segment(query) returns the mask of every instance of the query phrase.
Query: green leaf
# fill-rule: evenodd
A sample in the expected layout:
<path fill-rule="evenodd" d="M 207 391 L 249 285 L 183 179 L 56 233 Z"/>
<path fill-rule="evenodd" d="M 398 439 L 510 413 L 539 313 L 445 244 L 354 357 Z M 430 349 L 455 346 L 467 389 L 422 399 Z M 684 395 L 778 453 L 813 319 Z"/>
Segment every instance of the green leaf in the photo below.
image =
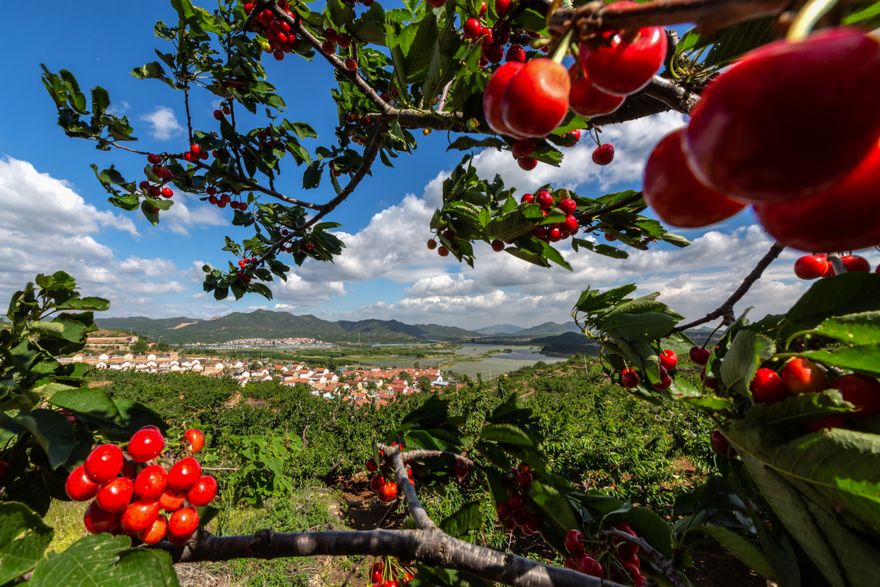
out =
<path fill-rule="evenodd" d="M 492 440 L 505 443 L 536 449 L 538 448 L 538 443 L 534 438 L 521 428 L 512 424 L 500 423 L 488 423 L 483 426 L 479 436 L 483 440 Z"/>
<path fill-rule="evenodd" d="M 736 335 L 722 362 L 721 369 L 722 380 L 726 387 L 736 391 L 744 396 L 749 397 L 748 387 L 758 369 L 761 362 L 770 358 L 775 351 L 775 345 L 772 340 L 767 337 L 749 330 L 741 330 Z"/>
<path fill-rule="evenodd" d="M 880 274 L 872 273 L 848 273 L 834 277 L 820 280 L 811 287 L 786 314 L 786 318 L 793 323 L 814 327 L 828 318 L 864 312 L 872 312 L 880 310 L 880 297 L 877 293 L 880 289 Z"/>
<path fill-rule="evenodd" d="M 51 396 L 51 403 L 57 406 L 84 417 L 111 423 L 119 426 L 123 423 L 117 407 L 101 388 L 83 388 L 59 391 Z"/>
<path fill-rule="evenodd" d="M 43 523 L 39 515 L 23 504 L 14 502 L 0 502 L 0 584 L 5 584 L 31 570 L 43 556 L 46 549 L 52 540 L 54 533 L 52 529 Z"/>
<path fill-rule="evenodd" d="M 51 552 L 37 565 L 30 583 L 33 587 L 91 587 L 95 586 L 108 587 L 180 587 L 169 553 L 160 550 L 130 549 L 131 540 L 126 536 L 115 537 L 105 533 L 85 537 L 77 541 L 61 553 Z"/>
<path fill-rule="evenodd" d="M 765 555 L 750 542 L 740 535 L 725 527 L 709 524 L 692 527 L 690 530 L 697 530 L 705 532 L 717 540 L 745 564 L 765 578 L 771 581 L 775 581 L 775 575 Z"/>
<path fill-rule="evenodd" d="M 745 418 L 755 420 L 767 426 L 778 425 L 793 422 L 810 421 L 838 413 L 845 413 L 854 407 L 844 400 L 838 390 L 829 390 L 821 393 L 814 393 L 791 396 L 780 402 L 770 405 L 763 403 L 754 404 L 749 410 Z"/>
<path fill-rule="evenodd" d="M 579 524 L 570 505 L 563 495 L 554 486 L 535 480 L 532 484 L 528 492 L 529 497 L 538 505 L 551 523 L 556 526 L 557 531 L 563 534 L 574 528 L 578 528 Z"/>
<path fill-rule="evenodd" d="M 478 139 L 465 135 L 457 138 L 447 147 L 446 151 L 454 149 L 464 151 L 476 148 L 485 148 L 492 147 L 500 149 L 506 145 L 506 144 L 503 140 L 493 137 Z"/>
<path fill-rule="evenodd" d="M 843 369 L 851 369 L 875 376 L 880 378 L 880 343 L 852 346 L 847 346 L 828 351 L 824 350 L 810 351 L 796 355 Z"/>
<path fill-rule="evenodd" d="M 620 522 L 625 522 L 631 525 L 639 536 L 666 557 L 672 557 L 672 537 L 670 525 L 655 513 L 645 508 L 633 506 L 627 503 L 603 516 L 601 527 L 607 529 Z"/>
<path fill-rule="evenodd" d="M 589 288 L 583 291 L 575 307 L 578 311 L 589 314 L 594 314 L 607 309 L 615 305 L 637 289 L 636 284 L 629 284 L 620 286 L 601 292 L 598 290 Z"/>
<path fill-rule="evenodd" d="M 482 516 L 480 508 L 481 504 L 479 501 L 473 501 L 465 504 L 455 512 L 445 519 L 439 525 L 440 529 L 449 535 L 455 537 L 459 537 L 466 536 L 470 531 L 479 529 L 482 525 Z"/>
<path fill-rule="evenodd" d="M 161 78 L 166 76 L 165 72 L 160 63 L 153 61 L 155 62 L 150 62 L 140 67 L 134 69 L 130 72 L 132 76 L 138 79 L 146 79 Z"/>
<path fill-rule="evenodd" d="M 66 417 L 52 410 L 44 409 L 36 409 L 16 417 L 16 421 L 30 433 L 46 453 L 49 459 L 50 466 L 54 469 L 63 464 L 67 461 L 78 442 L 75 436 L 73 427 Z"/>
<path fill-rule="evenodd" d="M 674 328 L 675 320 L 672 316 L 665 314 L 650 312 L 649 313 L 635 314 L 626 313 L 618 314 L 602 322 L 601 327 L 609 336 L 615 339 L 621 339 L 633 342 L 648 342 L 662 338 Z"/>
<path fill-rule="evenodd" d="M 866 344 L 880 342 L 880 312 L 866 312 L 826 319 L 817 327 L 816 332 L 822 335 L 837 339 L 852 344 Z"/>

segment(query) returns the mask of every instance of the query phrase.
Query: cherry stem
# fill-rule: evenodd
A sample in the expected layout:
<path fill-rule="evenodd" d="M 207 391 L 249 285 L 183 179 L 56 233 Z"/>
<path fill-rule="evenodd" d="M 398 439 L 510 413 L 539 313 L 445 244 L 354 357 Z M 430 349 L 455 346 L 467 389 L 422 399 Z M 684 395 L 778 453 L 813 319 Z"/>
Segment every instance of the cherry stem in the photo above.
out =
<path fill-rule="evenodd" d="M 847 273 L 847 269 L 838 255 L 834 254 L 830 254 L 827 258 L 829 263 L 831 264 L 834 269 L 836 275 Z"/>
<path fill-rule="evenodd" d="M 837 4 L 837 0 L 809 0 L 798 13 L 791 25 L 786 36 L 786 40 L 790 42 L 798 42 L 804 40 L 819 20 L 833 8 Z"/>
<path fill-rule="evenodd" d="M 568 30 L 564 35 L 552 54 L 551 59 L 553 62 L 560 64 L 564 58 L 568 53 L 569 47 L 573 34 L 573 30 Z"/>

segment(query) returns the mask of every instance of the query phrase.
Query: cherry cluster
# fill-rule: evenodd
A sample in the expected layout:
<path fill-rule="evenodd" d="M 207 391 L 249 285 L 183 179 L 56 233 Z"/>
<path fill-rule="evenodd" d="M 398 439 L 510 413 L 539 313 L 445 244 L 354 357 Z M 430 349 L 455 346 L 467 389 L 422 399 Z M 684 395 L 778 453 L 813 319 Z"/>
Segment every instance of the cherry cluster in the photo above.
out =
<path fill-rule="evenodd" d="M 496 511 L 500 521 L 506 521 L 505 530 L 512 533 L 518 526 L 526 536 L 530 536 L 540 531 L 544 524 L 544 518 L 530 511 L 525 500 L 519 491 L 529 489 L 534 479 L 529 464 L 522 462 L 517 467 L 512 469 L 505 479 L 505 484 L 508 494 L 507 502 L 497 502 Z"/>
<path fill-rule="evenodd" d="M 174 194 L 172 189 L 165 184 L 173 178 L 173 173 L 166 167 L 162 164 L 163 158 L 157 154 L 149 154 L 147 157 L 148 162 L 151 166 L 150 169 L 154 176 L 162 180 L 160 184 L 154 184 L 146 180 L 142 181 L 138 184 L 138 188 L 144 192 L 150 197 L 156 199 L 160 197 L 171 198 Z M 151 207 L 152 212 L 158 212 L 159 208 Z"/>
<path fill-rule="evenodd" d="M 523 45 L 515 42 L 509 44 L 509 47 L 505 53 L 505 48 L 511 40 L 511 27 L 506 17 L 510 9 L 511 0 L 496 0 L 494 5 L 496 13 L 500 19 L 492 28 L 484 26 L 478 18 L 468 18 L 463 25 L 463 36 L 467 39 L 480 43 L 481 49 L 480 67 L 485 67 L 490 63 L 499 63 L 503 61 L 524 63 L 526 59 L 526 53 Z M 484 0 L 481 4 L 479 17 L 483 18 L 487 11 L 487 6 Z M 531 38 L 539 38 L 536 33 L 528 31 L 525 33 Z M 543 51 L 547 51 L 546 46 Z"/>
<path fill-rule="evenodd" d="M 388 503 L 392 501 L 397 497 L 398 491 L 398 487 L 396 483 L 390 480 L 386 481 L 382 471 L 371 478 L 370 483 L 370 488 L 377 493 L 378 499 L 384 503 Z M 366 463 L 366 467 L 369 472 L 377 472 L 379 467 L 374 458 L 370 457 Z M 409 480 L 414 484 L 412 477 L 411 461 L 406 461 Z M 384 457 L 384 452 L 380 450 L 380 455 Z M 389 479 L 394 477 L 391 474 Z M 396 446 L 395 442 L 392 446 Z M 383 462 L 383 468 L 385 467 Z"/>
<path fill-rule="evenodd" d="M 278 19 L 271 10 L 265 9 L 252 21 L 255 28 L 263 28 L 263 33 L 267 40 L 262 47 L 264 51 L 273 53 L 274 58 L 279 61 L 283 60 L 286 53 L 290 53 L 297 42 L 296 34 L 292 32 L 289 24 Z M 285 0 L 278 1 L 278 7 L 292 17 L 293 13 L 289 9 L 289 3 Z M 251 14 L 255 5 L 247 2 L 244 6 L 244 10 L 247 15 Z"/>
<path fill-rule="evenodd" d="M 335 54 L 337 45 L 341 48 L 347 49 L 352 46 L 353 40 L 350 36 L 344 33 L 340 33 L 331 27 L 327 27 L 324 32 L 325 40 L 321 48 L 324 53 L 330 55 Z M 350 71 L 355 71 L 358 67 L 357 60 L 353 57 L 346 57 L 344 61 L 345 68 Z"/>
<path fill-rule="evenodd" d="M 662 220 L 677 227 L 696 228 L 726 219 L 752 203 L 759 222 L 777 241 L 800 250 L 826 253 L 866 248 L 880 243 L 880 113 L 874 108 L 866 118 L 859 114 L 880 101 L 880 85 L 865 87 L 864 80 L 880 77 L 880 42 L 857 27 L 838 27 L 821 30 L 801 41 L 780 40 L 751 51 L 713 81 L 703 93 L 688 126 L 663 138 L 647 161 L 643 186 L 645 200 Z M 822 125 L 822 141 L 815 141 L 815 127 L 810 122 L 818 112 L 839 112 L 833 125 Z M 817 80 L 835 80 L 830 84 L 817 84 Z"/>
<path fill-rule="evenodd" d="M 370 577 L 371 577 L 372 587 L 399 587 L 404 584 L 413 579 L 413 575 L 407 571 L 391 557 L 384 557 L 383 560 L 378 560 L 372 565 Z"/>
<path fill-rule="evenodd" d="M 127 455 L 117 444 L 102 444 L 91 452 L 82 465 L 72 471 L 65 483 L 66 494 L 74 501 L 87 501 L 93 498 L 84 515 L 85 528 L 92 534 L 107 532 L 118 535 L 123 533 L 133 535 L 144 544 L 154 544 L 166 538 L 174 545 L 181 546 L 188 541 L 198 527 L 199 515 L 195 508 L 207 505 L 217 495 L 218 485 L 213 476 L 203 476 L 200 464 L 193 456 L 204 447 L 205 437 L 201 431 L 194 429 L 187 430 L 181 442 L 181 458 L 172 464 L 173 455 L 168 450 L 160 460 L 166 442 L 157 426 L 148 425 L 136 432 L 126 446 Z M 159 462 L 172 465 L 167 471 Z M 170 517 L 160 514 L 160 510 L 170 513 Z M 183 507 L 185 500 L 190 506 Z"/>
<path fill-rule="evenodd" d="M 486 88 L 483 101 L 484 115 L 492 130 L 516 139 L 539 138 L 547 136 L 561 124 L 570 109 L 577 115 L 589 118 L 612 113 L 621 105 L 627 96 L 640 90 L 649 83 L 662 65 L 667 51 L 667 37 L 662 27 L 647 27 L 631 31 L 613 31 L 599 34 L 580 43 L 577 62 L 568 70 L 560 63 L 568 47 L 560 47 L 552 59 L 540 58 L 527 62 L 509 61 L 495 71 Z M 594 152 L 594 162 L 608 164 L 613 157 L 613 148 Z M 636 3 L 624 1 L 608 6 L 606 11 Z M 528 161 L 521 164 L 524 168 L 535 165 Z"/>
<path fill-rule="evenodd" d="M 652 385 L 656 390 L 664 390 L 669 388 L 672 384 L 672 378 L 669 372 L 676 368 L 678 360 L 676 353 L 670 349 L 659 352 L 659 369 L 660 381 Z M 621 371 L 621 382 L 624 387 L 631 389 L 637 387 L 640 381 L 639 374 L 634 369 L 626 368 Z M 706 361 L 710 353 L 707 350 Z M 694 347 L 695 350 L 701 347 Z"/>
<path fill-rule="evenodd" d="M 566 534 L 564 542 L 565 548 L 572 556 L 564 561 L 564 567 L 598 578 L 605 578 L 617 583 L 631 582 L 635 587 L 643 587 L 647 581 L 640 571 L 639 546 L 620 538 L 616 538 L 604 544 L 598 543 L 588 552 L 584 544 L 585 540 L 583 535 L 578 529 L 572 529 Z M 638 537 L 638 535 L 630 525 L 623 521 L 615 525 L 616 530 Z"/>
<path fill-rule="evenodd" d="M 829 277 L 835 275 L 836 273 L 832 264 L 827 258 L 827 254 L 821 253 L 819 254 L 802 256 L 794 263 L 794 271 L 797 277 L 801 279 L 808 280 L 816 279 L 820 277 Z M 839 257 L 847 272 L 870 272 L 870 264 L 865 258 L 858 255 L 847 255 Z M 875 272 L 880 272 L 880 266 L 878 266 Z"/>

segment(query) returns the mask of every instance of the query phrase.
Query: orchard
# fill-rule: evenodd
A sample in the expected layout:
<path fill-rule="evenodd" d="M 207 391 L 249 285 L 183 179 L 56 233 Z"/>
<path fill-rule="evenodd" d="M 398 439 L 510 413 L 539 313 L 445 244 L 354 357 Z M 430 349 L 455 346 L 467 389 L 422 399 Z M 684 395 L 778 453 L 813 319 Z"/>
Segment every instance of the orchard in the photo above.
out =
<path fill-rule="evenodd" d="M 730 297 L 705 317 L 688 322 L 655 293 L 632 298 L 636 285 L 584 290 L 571 313 L 586 336 L 598 343 L 603 373 L 633 396 L 656 406 L 683 406 L 711 418 L 717 427 L 707 438 L 719 477 L 677 497 L 672 517 L 581 487 L 553 471 L 531 412 L 513 395 L 490 414 L 477 435 L 465 436 L 443 397 L 431 397 L 375 442 L 365 466 L 378 501 L 407 511 L 402 529 L 215 535 L 205 529 L 230 483 L 205 472 L 195 455 L 210 445 L 211 430 L 173 430 L 144 403 L 110 397 L 99 387 L 89 387 L 86 365 L 55 360 L 81 350 L 107 300 L 80 296 L 74 279 L 63 272 L 40 276 L 12 297 L 0 339 L 0 584 L 71 585 L 178 584 L 174 563 L 317 556 L 375 556 L 368 575 L 376 587 L 503 584 L 518 587 L 688 585 L 693 554 L 707 551 L 733 557 L 782 587 L 877 585 L 880 567 L 880 276 L 859 251 L 880 245 L 880 46 L 877 3 L 840 0 L 674 0 L 564 3 L 539 0 L 409 0 L 394 8 L 372 0 L 328 0 L 323 8 L 288 0 L 221 0 L 215 10 L 173 0 L 176 24 L 157 23 L 154 34 L 172 50 L 130 72 L 145 83 L 161 82 L 189 110 L 191 93 L 207 92 L 220 102 L 209 127 L 195 128 L 188 119 L 186 141 L 170 152 L 141 152 L 128 119 L 112 113 L 108 91 L 95 85 L 87 98 L 73 72 L 44 69 L 43 79 L 64 133 L 143 164 L 143 175 L 126 178 L 115 166 L 95 172 L 112 205 L 158 224 L 181 191 L 228 212 L 231 225 L 254 229 L 241 243 L 227 237 L 228 268 L 204 267 L 204 290 L 219 300 L 256 293 L 272 299 L 270 284 L 309 260 L 331 261 L 344 249 L 331 218 L 379 163 L 388 166 L 417 147 L 417 134 L 448 133 L 451 150 L 507 150 L 523 170 L 558 164 L 577 141 L 593 142 L 592 165 L 615 166 L 614 145 L 602 139 L 602 129 L 672 110 L 686 115 L 687 125 L 659 141 L 645 163 L 642 189 L 589 198 L 549 184 L 521 196 L 501 178 L 480 179 L 468 153 L 443 184 L 443 205 L 433 216 L 427 248 L 473 266 L 475 241 L 534 265 L 571 269 L 555 244 L 568 240 L 574 252 L 626 259 L 629 249 L 691 244 L 665 227 L 703 228 L 740 214 L 753 214 L 775 243 Z M 291 121 L 262 64 L 299 58 L 335 72 L 338 127 L 328 142 L 310 152 L 300 141 L 318 138 L 308 122 Z M 783 314 L 754 317 L 734 307 L 786 246 L 802 252 L 790 274 L 813 283 Z M 53 532 L 42 519 L 55 500 L 91 501 L 82 520 L 88 534 L 60 553 L 47 550 Z M 486 488 L 492 507 L 469 501 L 443 520 L 431 519 L 421 501 L 452 486 Z M 496 525 L 508 533 L 540 537 L 547 548 L 528 558 L 486 546 L 473 533 Z M 718 321 L 717 335 L 698 345 L 686 332 Z M 323 203 L 309 197 L 323 180 L 336 195 Z M 288 181 L 295 167 L 302 170 L 302 186 Z"/>

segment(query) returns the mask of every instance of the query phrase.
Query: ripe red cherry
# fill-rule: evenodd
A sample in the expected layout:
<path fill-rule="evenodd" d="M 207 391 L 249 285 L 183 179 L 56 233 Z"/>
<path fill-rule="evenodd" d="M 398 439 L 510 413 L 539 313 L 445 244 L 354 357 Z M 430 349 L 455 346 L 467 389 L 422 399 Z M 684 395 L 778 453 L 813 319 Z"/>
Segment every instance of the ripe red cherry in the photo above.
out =
<path fill-rule="evenodd" d="M 498 239 L 496 239 L 491 242 L 491 246 L 494 252 L 500 252 L 504 250 L 505 246 L 504 242 Z"/>
<path fill-rule="evenodd" d="M 725 195 L 706 187 L 696 179 L 687 164 L 682 149 L 682 141 L 687 129 L 683 128 L 671 133 L 662 139 L 653 150 L 646 163 L 643 182 L 643 193 L 645 201 L 662 221 L 673 226 L 683 228 L 701 228 L 724 220 L 738 213 L 744 208 L 745 204 L 733 201 Z"/>
<path fill-rule="evenodd" d="M 120 512 L 109 512 L 100 508 L 96 502 L 92 502 L 87 508 L 83 519 L 85 527 L 91 534 L 95 534 L 112 531 L 119 525 L 120 517 Z"/>
<path fill-rule="evenodd" d="M 211 476 L 203 476 L 187 491 L 187 499 L 192 506 L 199 507 L 207 505 L 216 496 L 218 489 L 218 485 L 216 479 Z"/>
<path fill-rule="evenodd" d="M 576 561 L 578 571 L 584 574 L 595 577 L 603 577 L 604 575 L 602 565 L 589 555 L 583 554 L 577 558 Z"/>
<path fill-rule="evenodd" d="M 618 554 L 624 557 L 630 557 L 635 555 L 639 550 L 639 546 L 621 539 L 618 539 L 617 544 Z M 630 525 L 624 522 L 620 522 L 615 525 L 616 530 L 632 535 L 630 536 L 638 537 L 638 535 Z"/>
<path fill-rule="evenodd" d="M 637 372 L 632 369 L 628 368 L 621 371 L 621 381 L 624 387 L 632 389 L 638 386 L 639 382 L 639 377 Z"/>
<path fill-rule="evenodd" d="M 219 110 L 214 110 L 213 112 L 213 116 L 216 120 L 221 121 L 223 118 L 223 113 Z"/>
<path fill-rule="evenodd" d="M 761 47 L 749 53 L 709 85 L 689 124 L 685 149 L 690 167 L 701 181 L 714 189 L 751 202 L 766 203 L 796 200 L 827 190 L 846 177 L 876 146 L 880 130 L 880 110 L 873 107 L 880 102 L 880 84 L 865 84 L 863 80 L 880 78 L 880 43 L 856 27 L 838 27 L 823 30 L 800 42 L 778 41 Z M 822 112 L 836 112 L 835 122 L 819 143 L 815 141 L 813 125 L 806 123 Z M 815 79 L 826 80 L 816 88 Z"/>
<path fill-rule="evenodd" d="M 871 247 L 880 242 L 880 145 L 877 145 L 855 170 L 839 183 L 824 192 L 799 201 L 780 203 L 755 205 L 755 212 L 759 221 L 771 236 L 788 246 L 805 251 L 829 253 Z"/>
<path fill-rule="evenodd" d="M 510 517 L 511 513 L 510 509 L 506 503 L 502 502 L 496 505 L 496 512 L 500 520 L 505 520 Z"/>
<path fill-rule="evenodd" d="M 482 26 L 479 21 L 475 18 L 471 18 L 466 20 L 463 26 L 463 33 L 465 38 L 472 39 L 479 37 L 482 31 Z"/>
<path fill-rule="evenodd" d="M 148 528 L 138 533 L 138 538 L 145 544 L 155 544 L 162 540 L 166 536 L 168 525 L 168 521 L 165 515 L 160 514 Z"/>
<path fill-rule="evenodd" d="M 509 10 L 511 0 L 495 0 L 495 11 L 499 18 L 503 18 Z"/>
<path fill-rule="evenodd" d="M 530 137 L 544 137 L 560 125 L 568 112 L 570 84 L 568 73 L 565 67 L 549 59 L 533 59 L 521 66 L 519 70 L 509 81 L 505 88 L 501 101 L 501 113 L 505 125 L 520 135 Z M 502 68 L 512 66 L 514 62 L 506 63 Z"/>
<path fill-rule="evenodd" d="M 366 469 L 371 472 L 375 472 L 378 468 L 377 464 L 374 458 L 370 457 L 366 462 Z"/>
<path fill-rule="evenodd" d="M 348 48 L 351 44 L 352 40 L 350 36 L 344 33 L 339 33 L 336 40 L 340 47 L 344 48 Z"/>
<path fill-rule="evenodd" d="M 396 497 L 398 489 L 396 483 L 392 482 L 386 482 L 383 486 L 380 492 L 380 498 L 386 501 L 391 501 Z"/>
<path fill-rule="evenodd" d="M 880 411 L 880 382 L 876 379 L 860 374 L 851 374 L 840 377 L 831 383 L 831 387 L 840 391 L 845 401 L 852 403 L 856 407 L 849 412 L 855 416 L 867 416 Z"/>
<path fill-rule="evenodd" d="M 167 474 L 164 468 L 159 465 L 152 465 L 145 468 L 136 478 L 134 482 L 134 493 L 141 499 L 145 501 L 157 500 L 165 490 L 167 485 Z"/>
<path fill-rule="evenodd" d="M 165 186 L 167 187 L 162 188 L 161 194 L 166 198 L 171 198 L 173 195 L 173 190 L 169 187 Z"/>
<path fill-rule="evenodd" d="M 370 486 L 372 490 L 378 492 L 385 483 L 383 475 L 375 475 L 370 482 Z"/>
<path fill-rule="evenodd" d="M 336 47 L 336 43 L 330 40 L 323 42 L 321 48 L 324 53 L 329 55 L 335 53 Z"/>
<path fill-rule="evenodd" d="M 174 512 L 169 519 L 168 528 L 168 533 L 173 536 L 178 537 L 185 536 L 192 533 L 197 529 L 199 520 L 199 515 L 196 509 L 192 507 L 184 507 Z"/>
<path fill-rule="evenodd" d="M 567 551 L 572 555 L 576 557 L 584 552 L 584 545 L 582 544 L 583 536 L 581 532 L 575 528 L 567 532 L 564 539 L 564 545 Z"/>
<path fill-rule="evenodd" d="M 520 168 L 527 171 L 530 171 L 536 167 L 538 162 L 537 160 L 532 158 L 525 157 L 517 160 L 517 163 Z"/>
<path fill-rule="evenodd" d="M 496 133 L 511 136 L 515 138 L 523 138 L 521 134 L 510 128 L 504 121 L 502 114 L 502 98 L 507 87 L 512 78 L 526 67 L 523 63 L 509 62 L 500 67 L 491 77 L 484 94 L 483 103 L 484 116 L 491 129 Z"/>
<path fill-rule="evenodd" d="M 437 249 L 439 256 L 444 257 L 445 257 L 449 255 L 449 249 L 445 246 L 441 246 Z"/>
<path fill-rule="evenodd" d="M 675 368 L 677 364 L 677 356 L 674 351 L 670 349 L 666 349 L 659 354 L 659 362 L 665 369 L 670 370 Z"/>
<path fill-rule="evenodd" d="M 124 477 L 117 477 L 102 485 L 96 495 L 96 503 L 103 509 L 107 511 L 120 512 L 129 504 L 134 493 L 134 484 L 131 479 Z"/>
<path fill-rule="evenodd" d="M 512 62 L 525 63 L 526 59 L 526 51 L 521 45 L 515 44 L 510 46 L 507 52 L 506 57 L 506 62 Z"/>
<path fill-rule="evenodd" d="M 430 250 L 434 250 L 437 246 L 437 244 L 435 240 L 431 239 L 427 241 L 427 248 Z"/>
<path fill-rule="evenodd" d="M 427 3 L 433 7 L 438 8 L 439 8 L 445 5 L 446 1 L 447 0 L 426 0 Z"/>
<path fill-rule="evenodd" d="M 158 501 L 160 508 L 168 512 L 172 512 L 180 508 L 184 503 L 186 496 L 186 491 L 177 491 L 167 487 L 166 488 L 159 497 Z"/>
<path fill-rule="evenodd" d="M 794 271 L 797 277 L 801 279 L 808 280 L 816 279 L 825 275 L 828 270 L 829 264 L 826 257 L 817 255 L 809 255 L 798 258 L 794 265 Z"/>
<path fill-rule="evenodd" d="M 74 469 L 68 477 L 65 483 L 65 491 L 70 498 L 75 501 L 86 501 L 95 496 L 100 488 L 100 485 L 92 481 L 85 472 L 84 466 L 80 465 Z"/>
<path fill-rule="evenodd" d="M 799 358 L 795 358 L 788 361 L 783 368 L 781 375 L 789 389 L 795 394 L 816 393 L 828 388 L 828 383 L 827 376 L 824 370 L 814 362 L 808 359 Z"/>
<path fill-rule="evenodd" d="M 646 27 L 635 31 L 623 31 L 608 33 L 603 41 L 592 43 L 583 41 L 580 45 L 580 63 L 584 70 L 596 86 L 607 93 L 622 96 L 636 92 L 648 84 L 663 64 L 667 51 L 667 39 L 663 27 Z M 630 2 L 619 2 L 605 9 L 612 11 L 617 7 L 635 4 Z"/>
<path fill-rule="evenodd" d="M 519 482 L 521 486 L 525 489 L 529 489 L 534 479 L 532 473 L 528 471 L 522 471 L 519 476 Z"/>
<path fill-rule="evenodd" d="M 564 145 L 566 147 L 572 147 L 577 144 L 580 139 L 581 135 L 580 129 L 575 129 L 563 136 L 563 138 L 569 138 L 569 142 Z"/>
<path fill-rule="evenodd" d="M 823 430 L 828 430 L 836 428 L 847 428 L 847 421 L 844 415 L 840 414 L 836 414 L 810 422 L 802 422 L 801 425 L 806 432 L 814 433 Z"/>
<path fill-rule="evenodd" d="M 189 457 L 180 461 L 171 467 L 168 473 L 167 483 L 169 488 L 181 491 L 188 490 L 201 476 L 201 467 L 197 460 L 191 457 Z"/>
<path fill-rule="evenodd" d="M 200 156 L 202 151 L 200 145 L 196 144 L 192 144 L 190 148 L 190 152 L 193 156 L 198 157 Z"/>
<path fill-rule="evenodd" d="M 579 225 L 578 219 L 572 215 L 568 215 L 563 223 L 562 222 L 561 228 L 570 233 L 578 229 Z"/>
<path fill-rule="evenodd" d="M 535 199 L 534 195 L 529 193 L 525 193 L 521 198 L 521 203 L 533 203 Z"/>
<path fill-rule="evenodd" d="M 524 502 L 522 497 L 518 495 L 512 495 L 508 500 L 508 506 L 512 514 L 521 511 L 524 506 Z"/>
<path fill-rule="evenodd" d="M 520 158 L 529 157 L 534 151 L 536 147 L 536 141 L 533 139 L 518 139 L 513 141 L 511 148 L 513 156 L 518 159 Z"/>
<path fill-rule="evenodd" d="M 457 478 L 462 479 L 467 475 L 468 471 L 468 465 L 461 461 L 456 461 L 454 468 L 454 473 Z"/>
<path fill-rule="evenodd" d="M 275 50 L 273 53 L 273 57 L 278 61 L 282 61 L 283 60 L 285 55 L 283 51 L 279 50 Z"/>
<path fill-rule="evenodd" d="M 617 110 L 625 99 L 625 96 L 617 96 L 606 93 L 595 86 L 577 63 L 569 67 L 570 84 L 569 103 L 571 110 L 582 117 L 589 118 L 609 114 Z"/>
<path fill-rule="evenodd" d="M 504 58 L 504 49 L 500 44 L 492 43 L 484 47 L 482 53 L 489 63 L 500 63 Z"/>
<path fill-rule="evenodd" d="M 595 164 L 603 166 L 610 164 L 613 160 L 614 154 L 614 147 L 610 144 L 606 143 L 596 148 L 592 154 L 592 159 Z"/>
<path fill-rule="evenodd" d="M 157 154 L 149 154 L 147 157 L 149 163 L 155 165 L 159 164 L 161 161 L 161 157 Z"/>
<path fill-rule="evenodd" d="M 190 443 L 193 454 L 200 452 L 204 446 L 205 442 L 205 436 L 199 429 L 190 429 L 184 432 L 185 437 Z"/>
<path fill-rule="evenodd" d="M 840 257 L 840 258 L 847 272 L 870 272 L 870 264 L 865 258 L 858 255 L 848 255 Z"/>
<path fill-rule="evenodd" d="M 123 453 L 117 445 L 113 444 L 106 444 L 98 447 L 91 452 L 85 460 L 84 467 L 85 472 L 94 483 L 103 483 L 117 476 L 121 471 L 124 461 Z"/>
<path fill-rule="evenodd" d="M 711 435 L 711 444 L 714 451 L 719 455 L 731 458 L 735 457 L 737 453 L 735 450 L 731 449 L 729 441 L 727 440 L 719 430 L 714 430 Z"/>
<path fill-rule="evenodd" d="M 576 211 L 577 205 L 575 201 L 571 198 L 567 198 L 559 202 L 560 203 L 556 206 L 567 215 L 571 215 Z"/>
<path fill-rule="evenodd" d="M 160 454 L 164 447 L 164 440 L 161 434 L 154 430 L 142 430 L 135 433 L 130 440 L 127 450 L 132 459 L 139 463 L 143 463 L 155 458 Z"/>
<path fill-rule="evenodd" d="M 347 70 L 351 71 L 355 71 L 358 67 L 357 61 L 354 59 L 349 57 L 344 60 L 344 65 Z"/>
<path fill-rule="evenodd" d="M 553 196 L 548 191 L 544 190 L 540 190 L 536 195 L 536 200 L 539 206 L 544 209 L 547 209 L 551 207 L 553 203 Z"/>
<path fill-rule="evenodd" d="M 160 507 L 158 501 L 152 501 L 148 502 L 139 500 L 127 506 L 121 515 L 120 524 L 124 532 L 131 534 L 137 533 L 150 527 L 158 516 Z"/>
<path fill-rule="evenodd" d="M 698 365 L 705 366 L 708 362 L 710 355 L 711 355 L 711 351 L 698 346 L 695 346 L 690 349 L 689 354 L 691 360 Z"/>
<path fill-rule="evenodd" d="M 756 403 L 765 403 L 769 405 L 779 402 L 785 399 L 789 396 L 789 390 L 785 382 L 775 371 L 765 368 L 760 368 L 751 382 L 749 388 Z"/>
<path fill-rule="evenodd" d="M 658 390 L 663 390 L 667 389 L 671 386 L 672 382 L 672 378 L 668 374 L 667 369 L 661 364 L 659 367 L 660 381 L 653 384 L 653 387 Z"/>

